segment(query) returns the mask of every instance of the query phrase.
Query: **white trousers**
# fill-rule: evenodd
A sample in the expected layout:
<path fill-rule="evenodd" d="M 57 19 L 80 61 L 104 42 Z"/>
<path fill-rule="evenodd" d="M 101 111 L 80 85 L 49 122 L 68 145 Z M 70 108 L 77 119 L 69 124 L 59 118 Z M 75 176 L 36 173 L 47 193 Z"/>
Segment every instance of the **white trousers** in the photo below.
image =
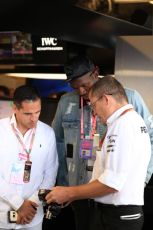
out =
<path fill-rule="evenodd" d="M 35 226 L 32 227 L 28 227 L 28 228 L 21 228 L 17 230 L 42 230 L 42 222 Z M 2 230 L 8 230 L 8 229 L 2 229 Z M 13 230 L 12 228 L 11 230 Z M 0 228 L 1 229 L 1 228 Z"/>

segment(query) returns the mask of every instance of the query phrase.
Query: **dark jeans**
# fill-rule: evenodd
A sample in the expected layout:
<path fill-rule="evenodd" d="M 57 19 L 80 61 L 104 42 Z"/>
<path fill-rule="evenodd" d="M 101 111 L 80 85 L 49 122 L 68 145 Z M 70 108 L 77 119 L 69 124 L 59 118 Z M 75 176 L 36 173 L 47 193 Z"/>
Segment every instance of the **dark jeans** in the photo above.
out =
<path fill-rule="evenodd" d="M 99 211 L 97 206 L 96 206 L 94 201 L 89 199 L 84 199 L 86 200 L 78 200 L 73 202 L 72 204 L 72 208 L 74 212 L 74 214 L 76 230 L 100 230 L 100 217 L 98 214 Z"/>
<path fill-rule="evenodd" d="M 101 226 L 100 230 L 141 230 L 143 225 L 143 213 L 142 208 L 141 206 L 131 205 L 119 205 L 119 206 L 100 204 L 101 203 L 96 203 L 100 212 Z"/>
<path fill-rule="evenodd" d="M 56 218 L 53 217 L 51 220 L 44 218 L 43 223 L 43 228 L 41 229 L 46 230 L 54 230 L 66 228 L 68 230 L 75 230 L 74 211 L 73 213 L 72 208 L 70 205 L 62 209 L 59 215 L 58 214 Z"/>

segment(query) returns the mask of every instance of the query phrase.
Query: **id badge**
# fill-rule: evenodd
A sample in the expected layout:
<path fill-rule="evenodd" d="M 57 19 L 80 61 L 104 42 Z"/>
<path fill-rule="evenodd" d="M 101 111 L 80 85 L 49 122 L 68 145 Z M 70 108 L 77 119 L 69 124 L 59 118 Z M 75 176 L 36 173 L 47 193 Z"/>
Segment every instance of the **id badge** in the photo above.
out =
<path fill-rule="evenodd" d="M 84 159 L 87 159 L 92 158 L 92 152 L 93 144 L 93 140 L 91 139 L 81 139 L 80 144 L 80 157 Z"/>
<path fill-rule="evenodd" d="M 24 164 L 24 162 L 15 162 L 17 163 L 13 163 L 12 166 L 11 170 L 10 183 L 13 184 L 22 184 L 24 183 L 23 180 Z"/>
<path fill-rule="evenodd" d="M 28 183 L 30 180 L 31 169 L 32 163 L 31 161 L 25 161 L 24 173 L 23 178 L 24 183 Z"/>

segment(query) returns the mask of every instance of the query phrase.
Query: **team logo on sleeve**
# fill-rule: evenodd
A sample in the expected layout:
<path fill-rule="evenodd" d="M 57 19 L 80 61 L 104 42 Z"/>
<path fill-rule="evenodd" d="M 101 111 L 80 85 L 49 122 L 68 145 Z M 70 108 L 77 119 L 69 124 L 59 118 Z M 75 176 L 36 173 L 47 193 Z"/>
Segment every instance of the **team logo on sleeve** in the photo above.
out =
<path fill-rule="evenodd" d="M 110 152 L 114 152 L 115 144 L 117 136 L 118 135 L 113 135 L 115 134 L 107 136 L 108 140 L 107 150 L 108 154 Z"/>
<path fill-rule="evenodd" d="M 141 133 L 148 133 L 148 131 L 146 126 L 142 126 L 144 127 L 140 127 Z"/>

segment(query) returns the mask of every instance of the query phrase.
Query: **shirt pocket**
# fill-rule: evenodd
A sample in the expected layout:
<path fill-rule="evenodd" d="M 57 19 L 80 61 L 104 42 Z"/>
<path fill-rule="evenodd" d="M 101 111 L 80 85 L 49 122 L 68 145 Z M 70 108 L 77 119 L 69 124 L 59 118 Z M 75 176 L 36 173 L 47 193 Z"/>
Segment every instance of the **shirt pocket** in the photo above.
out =
<path fill-rule="evenodd" d="M 80 125 L 79 121 L 65 121 L 62 123 L 64 132 L 65 147 L 67 150 L 67 145 L 70 144 L 74 145 L 73 146 L 73 151 L 77 150 L 76 149 L 77 146 L 78 148 L 78 144 L 80 139 Z"/>
<path fill-rule="evenodd" d="M 73 140 L 73 142 L 77 135 L 78 136 L 80 133 L 80 126 L 79 121 L 64 121 L 63 123 L 62 121 L 62 125 L 64 130 L 64 137 L 69 140 Z"/>
<path fill-rule="evenodd" d="M 72 129 L 70 128 L 77 129 L 79 126 L 79 121 L 63 121 L 62 124 L 63 128 L 66 129 Z"/>

